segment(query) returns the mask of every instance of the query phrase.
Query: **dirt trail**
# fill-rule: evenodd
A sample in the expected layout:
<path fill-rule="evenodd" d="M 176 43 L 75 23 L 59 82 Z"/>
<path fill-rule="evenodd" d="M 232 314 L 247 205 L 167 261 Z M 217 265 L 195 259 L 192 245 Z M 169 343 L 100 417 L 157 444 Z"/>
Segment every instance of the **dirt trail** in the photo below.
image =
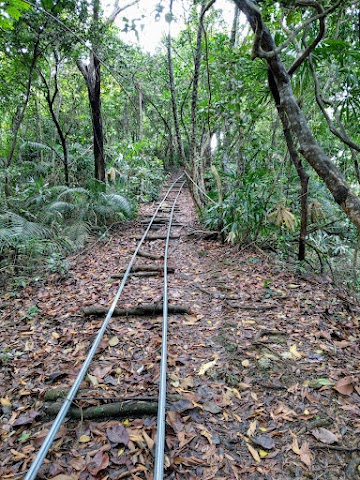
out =
<path fill-rule="evenodd" d="M 289 272 L 289 268 L 258 251 L 242 250 L 188 235 L 199 227 L 190 196 L 187 192 L 180 196 L 180 211 L 176 215 L 180 237 L 171 242 L 169 262 L 176 272 L 169 275 L 169 302 L 189 306 L 191 314 L 170 316 L 168 348 L 168 389 L 170 401 L 167 417 L 166 479 L 316 479 L 359 479 L 360 449 L 360 411 L 358 307 L 331 285 L 328 279 L 314 276 L 300 277 Z M 110 278 L 126 267 L 136 244 L 135 236 L 142 232 L 141 218 L 72 260 L 67 275 L 52 274 L 45 282 L 32 283 L 19 291 L 9 287 L 0 299 L 2 318 L 0 393 L 2 408 L 1 425 L 0 478 L 16 478 L 25 471 L 44 438 L 49 422 L 40 417 L 46 390 L 71 385 L 103 318 L 82 317 L 81 306 L 109 305 L 120 281 Z M 152 479 L 156 416 L 147 415 L 141 418 L 114 419 L 101 422 L 68 420 L 64 425 L 39 475 L 41 479 L 82 480 Z M 83 408 L 126 398 L 153 399 L 157 394 L 156 384 L 159 374 L 161 317 L 119 317 L 113 319 L 82 389 L 88 390 L 76 403 Z M 161 279 L 131 277 L 118 306 L 124 308 L 162 301 Z M 159 254 L 159 243 L 155 239 L 146 250 Z M 142 207 L 142 216 L 153 212 L 153 205 Z"/>

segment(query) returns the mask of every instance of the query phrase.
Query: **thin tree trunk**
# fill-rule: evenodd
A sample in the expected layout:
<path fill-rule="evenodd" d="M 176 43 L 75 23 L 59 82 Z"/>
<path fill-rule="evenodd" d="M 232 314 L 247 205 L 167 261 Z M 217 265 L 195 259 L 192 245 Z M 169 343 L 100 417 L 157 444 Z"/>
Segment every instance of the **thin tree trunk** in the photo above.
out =
<path fill-rule="evenodd" d="M 299 240 L 298 261 L 305 261 L 308 215 L 308 187 L 309 177 L 304 168 L 300 157 L 296 149 L 292 133 L 285 113 L 280 105 L 277 105 L 279 115 L 283 125 L 283 130 L 289 153 L 291 160 L 295 167 L 299 177 L 301 186 L 301 194 L 300 198 L 301 212 L 301 219 Z"/>
<path fill-rule="evenodd" d="M 32 60 L 30 66 L 28 75 L 26 91 L 25 98 L 23 105 L 17 109 L 12 130 L 12 141 L 9 154 L 5 164 L 4 192 L 7 199 L 11 194 L 8 175 L 7 170 L 11 165 L 15 154 L 17 143 L 18 136 L 25 114 L 30 97 L 31 93 L 31 87 L 32 83 L 33 75 L 39 55 L 40 33 L 38 33 L 37 39 L 34 45 L 33 52 Z"/>
<path fill-rule="evenodd" d="M 197 35 L 193 81 L 193 86 L 191 102 L 191 123 L 192 127 L 190 141 L 190 167 L 194 184 L 191 185 L 191 189 L 195 203 L 198 208 L 202 208 L 206 202 L 202 191 L 204 191 L 204 180 L 202 174 L 202 161 L 198 153 L 197 144 L 197 111 L 198 89 L 200 73 L 202 36 L 203 26 L 203 19 L 207 11 L 216 1 L 212 0 L 208 3 L 203 2 L 201 5 L 201 10 Z M 197 184 L 200 188 L 196 188 Z"/>
<path fill-rule="evenodd" d="M 236 4 L 235 7 L 234 15 L 233 19 L 231 32 L 230 39 L 230 45 L 232 48 L 236 45 L 237 39 L 237 32 L 238 28 L 239 16 L 240 11 L 238 6 Z"/>
<path fill-rule="evenodd" d="M 100 63 L 99 59 L 94 51 L 91 55 L 90 64 L 87 66 L 80 61 L 77 62 L 78 67 L 82 74 L 86 82 L 88 91 L 88 96 L 91 109 L 92 124 L 93 130 L 93 146 L 95 173 L 95 179 L 105 184 L 106 176 L 106 170 L 104 152 L 104 145 L 103 128 L 101 108 L 101 101 L 100 90 L 101 86 Z"/>
<path fill-rule="evenodd" d="M 50 86 L 45 77 L 41 72 L 39 72 L 44 84 L 45 88 L 45 96 L 49 109 L 51 117 L 53 121 L 62 146 L 65 183 L 68 187 L 70 185 L 69 176 L 68 156 L 68 152 L 66 134 L 64 133 L 59 121 L 59 116 L 54 107 L 56 98 L 59 94 L 58 77 L 58 72 L 59 62 L 55 53 L 55 62 L 56 60 L 54 79 L 54 92 L 51 96 Z"/>
<path fill-rule="evenodd" d="M 168 61 L 169 81 L 170 87 L 173 116 L 177 146 L 178 154 L 181 162 L 185 164 L 186 159 L 184 149 L 181 133 L 179 119 L 177 104 L 175 87 L 174 74 L 172 54 L 172 44 L 170 22 L 169 27 L 167 39 L 167 55 Z M 170 13 L 172 16 L 172 9 L 173 1 L 171 0 L 170 3 Z"/>
<path fill-rule="evenodd" d="M 139 131 L 139 135 L 138 139 L 142 141 L 143 135 L 143 101 L 142 86 L 141 79 L 138 83 L 138 113 Z"/>

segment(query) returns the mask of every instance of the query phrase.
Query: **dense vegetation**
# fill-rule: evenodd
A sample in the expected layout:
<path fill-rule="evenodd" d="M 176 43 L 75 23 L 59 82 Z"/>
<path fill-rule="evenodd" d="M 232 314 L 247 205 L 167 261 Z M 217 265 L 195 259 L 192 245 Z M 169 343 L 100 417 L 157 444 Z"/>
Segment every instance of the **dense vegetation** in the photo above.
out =
<path fill-rule="evenodd" d="M 139 29 L 135 18 L 114 22 L 128 6 L 142 1 L 122 2 L 106 17 L 98 0 L 48 0 L 34 4 L 13 0 L 0 8 L 1 53 L 0 182 L 0 270 L 6 275 L 22 272 L 32 273 L 40 265 L 50 269 L 62 268 L 64 256 L 85 245 L 91 235 L 106 235 L 106 228 L 135 214 L 138 202 L 153 199 L 167 170 L 181 166 L 186 170 L 196 206 L 206 227 L 219 230 L 228 242 L 270 248 L 289 259 L 298 259 L 300 268 L 334 272 L 349 285 L 357 287 L 360 281 L 357 268 L 360 213 L 359 126 L 359 9 L 356 1 L 258 1 L 235 0 L 233 25 L 228 33 L 217 2 L 187 1 L 186 19 L 175 18 L 172 1 L 158 3 L 155 14 L 167 20 L 170 30 L 157 53 L 151 55 L 120 39 L 119 29 Z M 171 33 L 173 23 L 181 20 L 185 24 L 176 39 Z"/>

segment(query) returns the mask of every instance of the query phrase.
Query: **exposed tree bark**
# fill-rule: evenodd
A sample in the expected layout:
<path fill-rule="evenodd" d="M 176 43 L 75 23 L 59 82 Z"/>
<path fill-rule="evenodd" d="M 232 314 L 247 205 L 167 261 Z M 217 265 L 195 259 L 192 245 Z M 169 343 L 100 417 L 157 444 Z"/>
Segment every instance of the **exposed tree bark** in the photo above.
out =
<path fill-rule="evenodd" d="M 279 52 L 269 31 L 263 22 L 260 10 L 251 0 L 234 0 L 246 16 L 255 34 L 253 53 L 257 56 L 266 58 L 270 72 L 276 85 L 279 96 L 278 100 L 287 116 L 291 128 L 300 146 L 300 152 L 324 182 L 336 201 L 356 227 L 360 230 L 360 198 L 353 192 L 340 171 L 316 141 L 308 125 L 307 121 L 296 100 L 291 87 L 290 78 L 279 56 Z M 332 9 L 339 5 L 340 1 L 330 8 Z M 312 20 L 322 18 L 318 14 Z M 327 9 L 322 16 L 326 15 L 331 9 Z M 303 23 L 310 24 L 310 19 Z"/>
<path fill-rule="evenodd" d="M 77 65 L 83 76 L 87 85 L 89 102 L 91 109 L 92 124 L 93 130 L 93 147 L 95 171 L 95 178 L 101 182 L 105 183 L 106 177 L 106 169 L 104 151 L 104 143 L 103 128 L 101 108 L 101 97 L 100 93 L 101 83 L 100 62 L 95 52 L 91 54 L 89 65 L 85 65 L 81 60 L 77 60 Z"/>

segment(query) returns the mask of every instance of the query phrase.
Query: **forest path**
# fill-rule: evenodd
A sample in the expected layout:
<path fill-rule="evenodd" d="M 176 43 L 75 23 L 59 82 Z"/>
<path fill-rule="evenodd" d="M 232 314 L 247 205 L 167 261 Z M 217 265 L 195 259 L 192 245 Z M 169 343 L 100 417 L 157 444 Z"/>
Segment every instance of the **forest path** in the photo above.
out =
<path fill-rule="evenodd" d="M 189 306 L 192 314 L 170 316 L 168 344 L 168 393 L 178 395 L 180 400 L 170 403 L 167 418 L 166 457 L 166 479 L 239 479 L 244 480 L 308 478 L 337 479 L 358 479 L 360 414 L 358 310 L 323 277 L 299 277 L 260 251 L 242 250 L 187 235 L 198 226 L 190 194 L 186 191 L 180 197 L 180 211 L 175 218 L 186 227 L 179 227 L 181 238 L 170 243 L 169 261 L 176 273 L 169 275 L 169 303 Z M 0 393 L 3 414 L 1 422 L 0 478 L 19 478 L 19 472 L 25 472 L 38 449 L 50 425 L 38 416 L 44 403 L 43 394 L 50 388 L 71 386 L 102 319 L 82 317 L 81 307 L 97 304 L 109 306 L 119 283 L 110 276 L 126 267 L 136 245 L 134 237 L 142 231 L 140 220 L 120 228 L 109 238 L 70 260 L 69 270 L 65 275 L 51 274 L 45 281 L 31 284 L 20 290 L 8 287 L 0 299 L 2 318 Z M 66 421 L 37 478 L 59 480 L 152 479 L 156 416 L 104 421 Z M 92 389 L 76 403 L 82 407 L 110 402 L 117 398 L 152 398 L 158 394 L 155 383 L 158 379 L 161 318 L 122 317 L 113 319 L 82 389 Z M 132 307 L 138 304 L 160 302 L 162 297 L 161 280 L 151 276 L 146 283 L 133 276 L 119 303 L 119 307 Z M 153 204 L 142 206 L 142 216 L 153 212 Z M 155 240 L 149 247 L 158 254 Z"/>

